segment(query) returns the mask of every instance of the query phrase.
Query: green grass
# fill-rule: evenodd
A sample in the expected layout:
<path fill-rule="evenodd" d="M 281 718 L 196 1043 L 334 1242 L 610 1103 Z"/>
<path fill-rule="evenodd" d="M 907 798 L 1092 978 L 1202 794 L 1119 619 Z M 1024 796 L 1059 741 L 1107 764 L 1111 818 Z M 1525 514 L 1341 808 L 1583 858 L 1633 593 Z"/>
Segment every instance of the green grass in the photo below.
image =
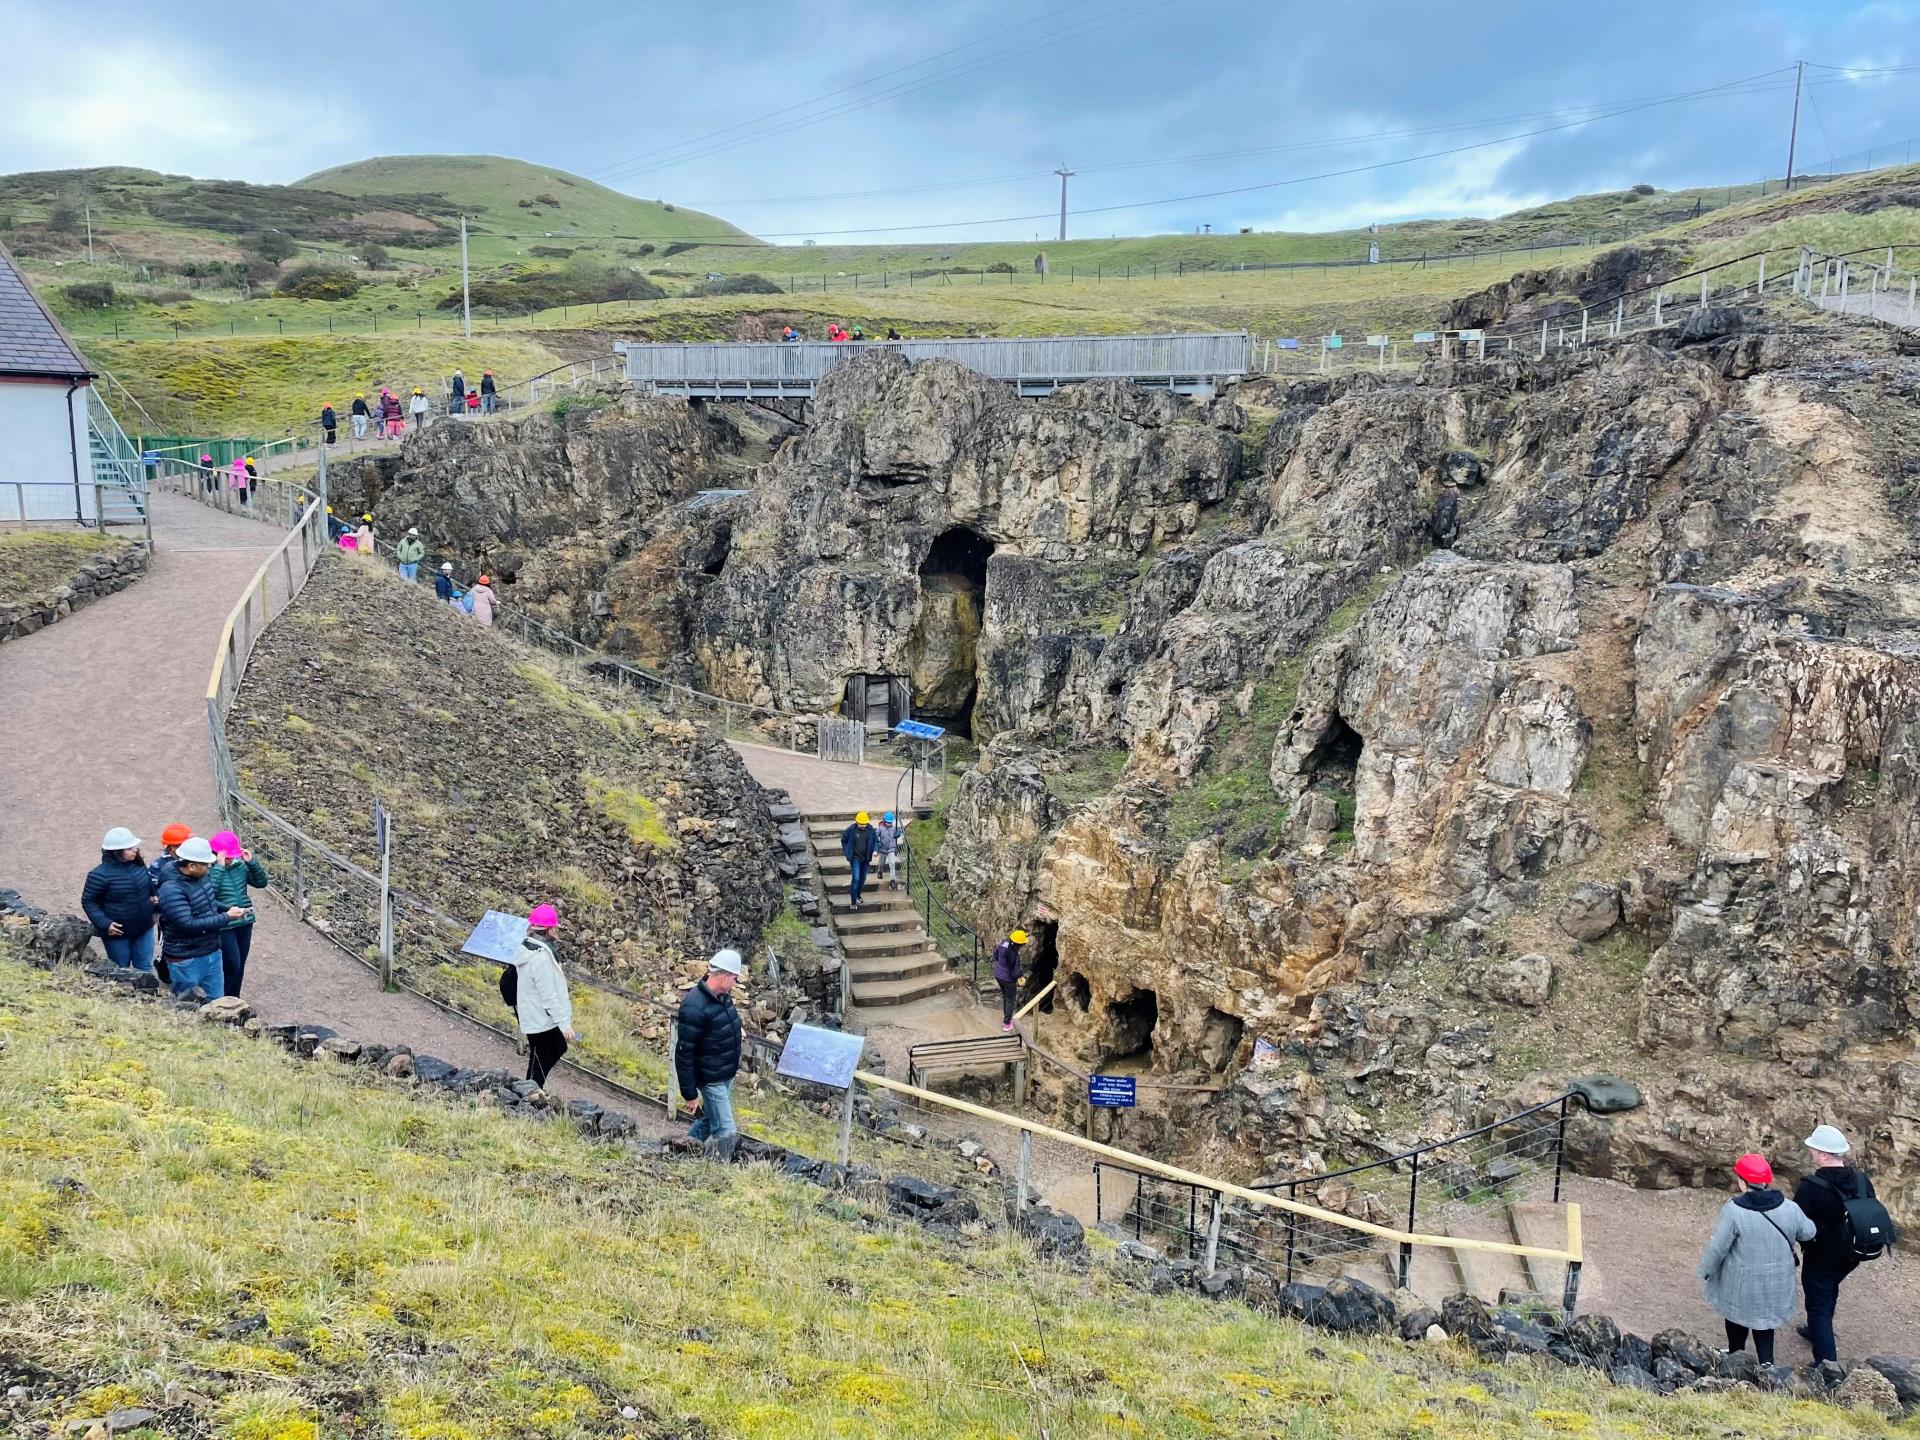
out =
<path fill-rule="evenodd" d="M 639 792 L 606 779 L 590 775 L 584 779 L 589 802 L 596 811 L 611 821 L 622 826 L 635 844 L 662 851 L 677 849 L 678 840 L 666 827 L 657 802 Z"/>
<path fill-rule="evenodd" d="M 63 1432 L 128 1404 L 163 1409 L 171 1383 L 202 1397 L 168 1414 L 168 1431 L 231 1440 L 313 1440 L 345 1434 L 435 1440 L 709 1435 L 714 1440 L 998 1440 L 1008 1436 L 1101 1437 L 1502 1440 L 1506 1437 L 1885 1437 L 1894 1427 L 1838 1409 L 1758 1395 L 1644 1396 L 1577 1370 L 1482 1365 L 1458 1349 L 1343 1340 L 1227 1304 L 1123 1288 L 1099 1261 L 1084 1275 L 1042 1263 L 1000 1230 L 945 1244 L 837 1196 L 772 1174 L 686 1162 L 661 1169 L 552 1125 L 408 1094 L 399 1086 L 123 999 L 65 991 L 46 974 L 6 960 L 9 1003 L 0 1020 L 0 1347 Z"/>
<path fill-rule="evenodd" d="M 14 604 L 41 595 L 69 582 L 79 571 L 102 556 L 130 549 L 132 542 L 99 534 L 76 531 L 31 530 L 0 534 L 0 605 Z"/>

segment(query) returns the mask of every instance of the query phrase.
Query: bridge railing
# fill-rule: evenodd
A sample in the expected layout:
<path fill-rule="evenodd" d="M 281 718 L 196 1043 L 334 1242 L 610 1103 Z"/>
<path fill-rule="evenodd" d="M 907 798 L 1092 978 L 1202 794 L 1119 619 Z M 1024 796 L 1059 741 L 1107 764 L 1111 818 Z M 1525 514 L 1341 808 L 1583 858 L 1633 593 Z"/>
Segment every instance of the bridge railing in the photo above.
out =
<path fill-rule="evenodd" d="M 1029 339 L 975 338 L 842 342 L 725 342 L 670 344 L 619 342 L 615 348 L 625 358 L 627 380 L 641 387 L 714 384 L 809 386 L 856 356 L 876 350 L 894 350 L 912 362 L 946 358 L 994 379 L 1063 381 L 1102 378 L 1195 380 L 1224 379 L 1245 374 L 1249 367 L 1249 340 L 1245 331 L 1215 333 L 1034 338 Z"/>

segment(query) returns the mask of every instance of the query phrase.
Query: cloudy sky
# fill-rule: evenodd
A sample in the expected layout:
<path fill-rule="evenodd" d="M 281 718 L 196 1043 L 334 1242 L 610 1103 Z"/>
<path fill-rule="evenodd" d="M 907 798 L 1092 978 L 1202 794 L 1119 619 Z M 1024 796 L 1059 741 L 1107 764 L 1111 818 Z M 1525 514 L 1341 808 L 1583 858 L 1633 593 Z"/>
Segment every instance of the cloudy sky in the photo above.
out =
<path fill-rule="evenodd" d="M 705 6 L 628 3 L 270 6 L 147 0 L 0 0 L 8 75 L 0 94 L 0 172 L 113 163 L 272 183 L 373 154 L 487 152 L 563 167 L 631 192 L 712 211 L 760 234 L 847 240 L 1027 238 L 1053 230 L 1061 163 L 1073 167 L 1070 228 L 1078 236 L 1240 227 L 1312 229 L 1431 215 L 1492 214 L 1565 195 L 1647 181 L 1670 187 L 1747 181 L 1783 172 L 1796 61 L 1808 61 L 1798 149 L 1801 169 L 1892 162 L 1920 137 L 1920 67 L 1920 22 L 1920 0 L 1613 0 L 1575 5 L 1552 0 L 1351 0 L 1313 7 L 1276 0 L 945 0 L 937 5 L 844 0 L 760 0 Z"/>

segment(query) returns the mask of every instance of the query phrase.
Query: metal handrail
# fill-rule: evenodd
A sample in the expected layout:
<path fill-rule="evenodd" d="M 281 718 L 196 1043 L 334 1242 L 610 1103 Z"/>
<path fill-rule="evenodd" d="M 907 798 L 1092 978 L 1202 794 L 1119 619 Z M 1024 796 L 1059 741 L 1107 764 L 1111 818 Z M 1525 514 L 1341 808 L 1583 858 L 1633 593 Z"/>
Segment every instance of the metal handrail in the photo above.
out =
<path fill-rule="evenodd" d="M 971 950 L 970 956 L 949 956 L 949 964 L 971 961 L 971 986 L 977 994 L 980 984 L 980 967 L 984 952 L 983 939 L 956 914 L 933 890 L 931 878 L 923 861 L 917 861 L 910 843 L 910 827 L 902 830 L 899 839 L 899 848 L 904 857 L 909 903 L 916 903 L 914 884 L 917 875 L 920 885 L 920 902 L 916 906 L 924 921 L 930 939 L 938 946 L 942 922 L 950 939 L 958 942 L 962 951 Z"/>

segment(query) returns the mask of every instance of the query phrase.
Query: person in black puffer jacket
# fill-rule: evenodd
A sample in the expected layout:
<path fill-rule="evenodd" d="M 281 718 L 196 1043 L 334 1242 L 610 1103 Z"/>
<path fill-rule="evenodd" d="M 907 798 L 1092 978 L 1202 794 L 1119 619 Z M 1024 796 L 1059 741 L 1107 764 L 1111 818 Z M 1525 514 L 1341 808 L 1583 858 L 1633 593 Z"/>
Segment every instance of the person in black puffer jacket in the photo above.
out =
<path fill-rule="evenodd" d="M 222 909 L 206 877 L 215 859 L 208 841 L 195 836 L 179 845 L 173 876 L 161 885 L 159 898 L 164 924 L 164 954 L 172 992 L 177 998 L 198 990 L 206 1000 L 217 1000 L 225 995 L 221 934 L 228 922 L 242 919 L 248 911 L 235 905 Z"/>
<path fill-rule="evenodd" d="M 742 1026 L 730 995 L 745 965 L 737 950 L 722 949 L 711 958 L 708 976 L 688 992 L 680 1008 L 674 1058 L 678 1088 L 692 1122 L 688 1139 L 710 1141 L 718 1148 L 726 1148 L 737 1133 L 731 1095 L 741 1056 Z"/>
<path fill-rule="evenodd" d="M 104 946 L 109 959 L 118 967 L 152 972 L 157 883 L 139 850 L 140 840 L 124 827 L 115 827 L 103 836 L 101 862 L 90 871 L 83 886 L 82 906 Z"/>
<path fill-rule="evenodd" d="M 1861 1262 L 1849 1240 L 1847 1201 L 1875 1195 L 1869 1177 L 1849 1162 L 1850 1143 L 1836 1127 L 1822 1124 L 1805 1141 L 1811 1164 L 1810 1173 L 1799 1182 L 1793 1198 L 1816 1227 L 1816 1237 L 1803 1246 L 1802 1282 L 1807 1322 L 1797 1332 L 1810 1344 L 1815 1362 L 1837 1360 L 1834 1318 L 1841 1284 Z"/>

